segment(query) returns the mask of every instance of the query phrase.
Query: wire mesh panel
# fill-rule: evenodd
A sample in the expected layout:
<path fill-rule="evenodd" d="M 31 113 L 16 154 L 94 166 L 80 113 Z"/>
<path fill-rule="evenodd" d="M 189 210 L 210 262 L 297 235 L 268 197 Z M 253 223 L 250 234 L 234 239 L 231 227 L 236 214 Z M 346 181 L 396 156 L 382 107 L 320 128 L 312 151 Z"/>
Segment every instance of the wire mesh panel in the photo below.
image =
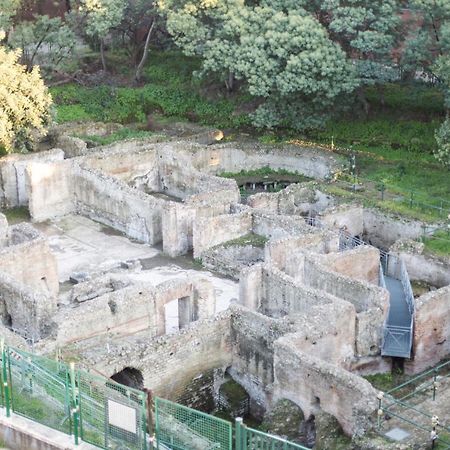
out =
<path fill-rule="evenodd" d="M 43 358 L 21 351 L 8 348 L 6 352 L 8 365 L 8 374 L 11 387 L 11 394 L 12 410 L 16 413 L 64 433 L 71 434 L 70 399 L 69 394 L 68 370 L 66 365 L 47 359 L 45 365 L 41 364 Z"/>
<path fill-rule="evenodd" d="M 290 442 L 278 437 L 274 436 L 249 428 L 246 426 L 237 422 L 236 425 L 236 446 L 237 450 L 308 450 L 306 447 Z"/>
<path fill-rule="evenodd" d="M 106 449 L 137 450 L 146 450 L 146 399 L 144 393 L 126 386 L 118 384 L 111 380 L 93 375 L 86 372 L 79 371 L 77 375 L 77 383 L 80 412 L 80 430 L 82 440 Z"/>
<path fill-rule="evenodd" d="M 232 427 L 231 423 L 215 417 L 160 398 L 155 398 L 155 427 L 158 449 L 187 450 L 211 450 L 213 449 L 232 450 Z"/>

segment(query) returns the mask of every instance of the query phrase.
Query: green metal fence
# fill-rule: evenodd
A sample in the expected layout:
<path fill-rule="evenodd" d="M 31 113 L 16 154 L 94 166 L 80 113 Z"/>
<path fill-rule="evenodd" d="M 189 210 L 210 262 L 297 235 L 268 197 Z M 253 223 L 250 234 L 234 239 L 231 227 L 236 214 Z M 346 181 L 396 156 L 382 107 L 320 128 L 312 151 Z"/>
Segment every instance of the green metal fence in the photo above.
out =
<path fill-rule="evenodd" d="M 54 429 L 73 436 L 76 445 L 82 440 L 104 449 L 125 450 L 149 450 L 155 447 L 159 450 L 308 450 L 301 446 L 247 427 L 238 419 L 235 429 L 230 422 L 158 397 L 154 398 L 153 418 L 149 416 L 147 408 L 150 397 L 144 392 L 117 383 L 108 378 L 94 375 L 70 365 L 6 346 L 2 342 L 0 379 L 1 385 L 0 406 L 5 407 L 7 416 L 13 412 Z M 154 437 L 149 438 L 154 429 Z"/>
<path fill-rule="evenodd" d="M 307 448 L 272 435 L 250 428 L 243 424 L 242 419 L 236 419 L 236 428 L 235 432 L 236 440 L 236 450 L 308 450 Z"/>
<path fill-rule="evenodd" d="M 447 424 L 439 422 L 439 417 L 432 411 L 424 409 L 422 403 L 428 399 L 437 400 L 439 397 L 440 384 L 450 377 L 450 360 L 430 370 L 428 370 L 384 393 L 378 394 L 378 429 L 383 428 L 386 417 L 393 417 L 401 421 L 415 429 L 418 434 L 424 437 L 424 440 L 433 438 L 434 443 L 438 445 L 440 450 L 450 450 L 450 428 Z"/>
<path fill-rule="evenodd" d="M 224 420 L 183 406 L 160 398 L 155 398 L 155 428 L 158 450 L 162 448 L 169 448 L 175 450 L 210 450 L 214 449 L 231 450 L 233 441 L 232 434 L 232 424 Z"/>
<path fill-rule="evenodd" d="M 73 436 L 76 444 L 80 443 L 78 438 L 104 449 L 139 450 L 147 450 L 147 414 L 145 393 L 119 384 L 107 378 L 99 377 L 60 362 L 1 345 L 1 379 L 2 383 L 1 396 L 1 406 L 5 406 L 8 417 L 11 411 L 54 429 Z"/>
<path fill-rule="evenodd" d="M 114 448 L 122 448 L 132 450 L 147 450 L 146 430 L 147 426 L 146 397 L 143 392 L 119 384 L 109 379 L 92 375 L 86 372 L 78 371 L 76 382 L 78 390 L 78 396 L 80 416 L 80 435 L 82 440 L 105 449 Z"/>

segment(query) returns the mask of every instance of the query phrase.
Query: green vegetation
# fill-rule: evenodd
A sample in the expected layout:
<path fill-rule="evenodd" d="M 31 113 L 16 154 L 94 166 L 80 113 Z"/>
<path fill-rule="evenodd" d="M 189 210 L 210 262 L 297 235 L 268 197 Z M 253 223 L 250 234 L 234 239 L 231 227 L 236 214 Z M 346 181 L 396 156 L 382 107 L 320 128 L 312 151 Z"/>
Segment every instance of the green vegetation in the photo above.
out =
<path fill-rule="evenodd" d="M 372 384 L 375 388 L 380 390 L 384 392 L 388 391 L 393 388 L 399 383 L 399 379 L 402 374 L 383 373 L 379 373 L 381 374 L 367 375 L 363 377 Z"/>
<path fill-rule="evenodd" d="M 295 172 L 284 169 L 273 169 L 269 166 L 265 166 L 259 169 L 247 170 L 242 170 L 236 173 L 230 172 L 223 172 L 217 175 L 225 178 L 229 178 L 238 180 L 240 179 L 252 177 L 258 177 L 262 178 L 268 176 L 273 176 L 278 177 L 287 176 L 298 177 L 300 183 L 302 181 L 308 181 L 312 179 L 300 174 L 296 170 Z"/>
<path fill-rule="evenodd" d="M 425 246 L 426 251 L 438 255 L 446 256 L 450 255 L 450 233 L 443 230 L 435 232 L 432 236 L 423 239 Z"/>
<path fill-rule="evenodd" d="M 257 235 L 259 234 L 250 233 L 246 235 L 236 239 L 228 241 L 224 244 L 221 244 L 225 247 L 238 246 L 251 246 L 263 248 L 268 240 L 265 236 Z"/>
<path fill-rule="evenodd" d="M 17 207 L 8 209 L 0 210 L 0 214 L 1 213 L 5 215 L 7 219 L 9 224 L 12 225 L 26 221 L 30 221 L 30 217 L 29 212 L 27 208 L 23 206 L 24 207 Z"/>
<path fill-rule="evenodd" d="M 235 110 L 244 99 L 235 97 L 231 99 L 227 98 L 223 95 L 216 95 L 212 101 L 200 92 L 205 88 L 192 75 L 192 71 L 198 67 L 198 61 L 175 52 L 169 54 L 154 52 L 152 56 L 152 62 L 146 70 L 147 83 L 142 87 L 118 87 L 108 86 L 84 87 L 73 84 L 55 87 L 50 89 L 56 107 L 56 120 L 60 123 L 71 121 L 85 121 L 89 120 L 109 122 L 116 122 L 124 124 L 135 123 L 145 123 L 149 114 L 156 113 L 161 113 L 165 116 L 193 120 L 203 124 L 215 126 L 220 128 L 239 127 L 249 123 L 248 117 L 243 114 L 234 114 Z M 125 64 L 120 55 L 115 55 L 121 63 L 117 62 L 119 69 Z"/>
<path fill-rule="evenodd" d="M 125 127 L 117 131 L 108 135 L 102 136 L 76 136 L 84 140 L 92 142 L 98 145 L 108 145 L 119 141 L 131 139 L 144 139 L 149 137 L 155 134 L 149 131 L 141 130 L 137 130 L 129 127 Z"/>

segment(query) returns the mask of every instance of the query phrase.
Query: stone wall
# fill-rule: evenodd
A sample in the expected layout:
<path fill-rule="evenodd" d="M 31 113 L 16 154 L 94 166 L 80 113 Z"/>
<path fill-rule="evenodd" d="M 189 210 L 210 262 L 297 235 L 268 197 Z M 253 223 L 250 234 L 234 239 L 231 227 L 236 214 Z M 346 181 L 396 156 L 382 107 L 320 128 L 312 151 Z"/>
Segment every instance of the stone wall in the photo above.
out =
<path fill-rule="evenodd" d="M 193 164 L 197 169 L 211 173 L 231 172 L 236 173 L 243 169 L 248 170 L 258 169 L 267 166 L 273 169 L 283 169 L 302 174 L 310 177 L 323 179 L 327 177 L 334 171 L 338 169 L 339 163 L 338 158 L 328 152 L 316 148 L 304 147 L 292 145 L 275 146 L 247 143 L 241 145 L 236 143 L 232 143 L 203 147 L 198 146 L 191 149 Z"/>
<path fill-rule="evenodd" d="M 302 217 L 267 214 L 258 211 L 253 212 L 253 218 L 252 229 L 254 233 L 264 236 L 268 238 L 273 238 L 277 239 L 282 237 L 302 234 L 307 233 L 312 231 L 310 227 L 307 225 Z"/>
<path fill-rule="evenodd" d="M 280 399 L 287 399 L 299 405 L 307 418 L 323 410 L 337 418 L 345 433 L 349 435 L 361 435 L 371 427 L 370 418 L 376 408 L 376 399 L 377 391 L 365 380 L 335 365 L 319 359 L 298 350 L 295 339 L 288 335 L 277 340 L 274 345 L 275 351 L 275 376 L 273 401 Z"/>
<path fill-rule="evenodd" d="M 194 222 L 193 238 L 194 258 L 200 257 L 204 251 L 215 246 L 234 239 L 244 236 L 252 231 L 252 217 L 250 212 L 241 212 L 234 214 L 220 215 L 213 217 L 209 217 L 197 218 Z"/>
<path fill-rule="evenodd" d="M 318 190 L 315 182 L 309 182 L 305 183 L 293 184 L 282 190 L 276 193 L 258 193 L 248 197 L 247 204 L 253 208 L 261 211 L 265 213 L 270 213 L 288 215 L 301 215 L 305 216 L 310 215 L 314 216 L 322 211 L 334 203 L 332 197 L 325 194 Z"/>
<path fill-rule="evenodd" d="M 405 371 L 410 374 L 415 374 L 435 365 L 450 355 L 450 286 L 425 294 L 415 300 L 414 325 L 413 350 L 413 360 L 405 362 Z"/>
<path fill-rule="evenodd" d="M 287 319 L 276 319 L 242 308 L 234 307 L 231 316 L 231 334 L 233 349 L 232 367 L 228 370 L 232 377 L 242 385 L 251 397 L 255 412 L 264 411 L 267 407 L 270 400 L 270 387 L 274 380 L 274 344 L 277 339 L 294 329 Z"/>
<path fill-rule="evenodd" d="M 348 205 L 341 205 L 327 209 L 320 214 L 320 220 L 327 226 L 336 230 L 343 229 L 348 233 L 354 236 L 361 236 L 364 231 L 364 210 L 362 206 Z"/>
<path fill-rule="evenodd" d="M 308 313 L 311 307 L 322 304 L 329 304 L 338 299 L 322 291 L 310 288 L 292 278 L 285 273 L 269 265 L 256 265 L 251 270 L 243 271 L 240 282 L 240 303 L 250 309 L 256 309 L 267 316 L 274 317 L 281 317 L 288 315 L 302 313 Z M 257 290 L 254 286 L 255 282 L 260 282 L 261 284 Z M 259 270 L 261 276 L 256 276 Z"/>
<path fill-rule="evenodd" d="M 48 162 L 37 161 L 27 166 L 26 177 L 27 195 L 29 199 L 29 210 L 31 218 L 35 223 L 74 212 L 75 208 L 73 193 L 74 185 L 73 166 L 71 161 L 65 160 L 66 161 Z"/>
<path fill-rule="evenodd" d="M 433 286 L 438 288 L 450 285 L 450 258 L 437 256 L 424 253 L 424 244 L 416 241 L 402 239 L 398 241 L 391 247 L 391 251 L 395 252 L 404 261 L 409 276 L 411 280 L 423 281 Z"/>
<path fill-rule="evenodd" d="M 8 246 L 0 248 L 0 272 L 8 275 L 13 278 L 16 282 L 21 283 L 29 288 L 43 293 L 55 298 L 59 291 L 59 285 L 56 262 L 46 239 L 40 235 L 38 231 L 28 224 L 23 223 L 9 227 L 8 234 Z"/>
<path fill-rule="evenodd" d="M 232 364 L 230 337 L 230 316 L 228 310 L 210 319 L 200 320 L 181 330 L 176 334 L 166 335 L 152 339 L 145 335 L 130 336 L 127 340 L 118 340 L 110 342 L 108 346 L 109 351 L 101 350 L 97 345 L 88 350 L 85 345 L 82 350 L 83 360 L 90 366 L 107 376 L 111 376 L 127 367 L 131 367 L 141 371 L 144 379 L 144 386 L 151 389 L 155 395 L 174 401 L 181 401 L 187 406 L 198 407 L 198 392 L 213 391 L 211 370 L 218 369 L 224 370 Z M 192 392 L 191 385 L 196 380 L 196 392 Z M 202 402 L 206 401 L 202 394 Z M 192 395 L 186 395 L 190 391 Z M 105 349 L 105 345 L 100 348 Z"/>
<path fill-rule="evenodd" d="M 350 303 L 336 299 L 332 303 L 324 305 L 316 305 L 311 307 L 307 314 L 297 315 L 295 318 L 295 333 L 290 336 L 290 340 L 295 346 L 300 351 L 342 368 L 350 369 L 355 353 L 356 331 L 356 313 L 354 307 Z"/>
<path fill-rule="evenodd" d="M 239 279 L 241 270 L 254 264 L 263 261 L 264 257 L 264 250 L 263 248 L 250 245 L 222 245 L 205 251 L 202 255 L 202 265 L 206 268 L 237 280 Z"/>
<path fill-rule="evenodd" d="M 368 246 L 359 246 L 358 248 L 337 253 L 332 253 L 322 256 L 321 260 L 328 269 L 355 279 L 377 285 L 379 284 L 380 261 L 378 249 Z"/>
<path fill-rule="evenodd" d="M 182 300 L 183 310 L 178 309 L 178 321 L 180 329 L 187 326 L 190 322 L 210 317 L 215 313 L 215 295 L 214 290 L 210 282 L 202 279 L 189 281 L 175 279 L 162 283 L 155 287 L 143 284 L 123 286 L 123 281 L 108 277 L 101 286 L 99 279 L 88 283 L 86 287 L 80 285 L 84 290 L 85 294 L 81 301 L 74 301 L 71 307 L 61 308 L 54 320 L 58 323 L 57 343 L 63 345 L 105 334 L 112 336 L 129 336 L 144 330 L 149 337 L 167 334 L 167 325 L 165 315 L 165 305 L 174 300 Z M 92 298 L 96 289 L 100 293 L 109 287 L 111 291 Z"/>
<path fill-rule="evenodd" d="M 20 335 L 35 342 L 50 335 L 54 328 L 53 317 L 57 307 L 55 298 L 41 291 L 30 288 L 4 272 L 0 271 L 0 316 L 4 324 L 8 326 Z"/>
<path fill-rule="evenodd" d="M 74 179 L 73 183 L 76 208 L 79 213 L 114 228 L 139 241 L 151 244 L 155 244 L 162 241 L 161 215 L 165 201 L 148 195 L 130 187 L 117 179 L 94 170 L 74 166 Z"/>
<path fill-rule="evenodd" d="M 302 266 L 301 262 L 304 257 L 303 250 L 307 250 L 315 253 L 324 254 L 331 252 L 337 252 L 339 247 L 339 238 L 337 234 L 332 232 L 315 229 L 314 232 L 301 236 L 287 237 L 279 239 L 272 239 L 265 245 L 265 261 L 272 264 L 277 268 L 285 272 L 289 275 L 295 277 L 299 272 Z"/>
<path fill-rule="evenodd" d="M 376 246 L 387 249 L 398 239 L 414 239 L 421 236 L 422 232 L 422 222 L 415 220 L 392 215 L 388 213 L 374 209 L 364 209 L 364 239 Z"/>
<path fill-rule="evenodd" d="M 22 155 L 20 154 L 13 154 L 0 158 L 0 207 L 5 207 L 9 208 L 28 205 L 28 193 L 26 185 L 26 178 L 25 174 L 27 166 L 36 162 L 49 163 L 63 160 L 64 156 L 64 152 L 58 149 L 54 149 L 49 151 Z"/>

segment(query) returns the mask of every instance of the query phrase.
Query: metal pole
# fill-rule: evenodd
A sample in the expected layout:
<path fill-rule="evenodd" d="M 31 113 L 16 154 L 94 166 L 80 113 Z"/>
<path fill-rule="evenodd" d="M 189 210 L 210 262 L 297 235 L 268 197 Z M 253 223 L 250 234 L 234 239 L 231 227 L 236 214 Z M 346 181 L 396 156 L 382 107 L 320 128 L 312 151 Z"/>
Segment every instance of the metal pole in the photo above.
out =
<path fill-rule="evenodd" d="M 75 445 L 79 445 L 78 426 L 78 417 L 79 411 L 78 413 L 77 395 L 76 391 L 75 372 L 75 363 L 71 361 L 70 366 L 70 374 L 72 394 L 72 408 L 74 427 L 74 431 Z"/>
<path fill-rule="evenodd" d="M 242 437 L 242 429 L 243 419 L 239 417 L 235 419 L 236 433 L 235 437 L 236 443 L 236 450 L 245 450 L 247 449 L 243 446 Z"/>
<path fill-rule="evenodd" d="M 433 401 L 435 400 L 436 396 L 437 380 L 437 371 L 435 368 L 434 372 L 433 383 Z"/>
<path fill-rule="evenodd" d="M 144 391 L 146 394 L 147 416 L 147 420 L 148 432 L 151 437 L 152 436 L 154 431 L 153 422 L 153 395 L 152 390 L 145 388 L 144 387 Z"/>
<path fill-rule="evenodd" d="M 1 345 L 2 357 L 2 368 L 3 384 L 5 396 L 5 400 L 6 412 L 7 417 L 10 417 L 11 413 L 10 412 L 10 401 L 9 388 L 7 372 L 6 353 L 7 353 L 5 347 L 4 339 L 2 338 L 0 345 Z"/>
<path fill-rule="evenodd" d="M 382 404 L 383 396 L 384 398 L 384 393 L 380 391 L 377 395 L 378 403 L 377 417 L 377 421 L 378 429 L 382 428 L 381 427 L 381 418 L 383 414 Z"/>

